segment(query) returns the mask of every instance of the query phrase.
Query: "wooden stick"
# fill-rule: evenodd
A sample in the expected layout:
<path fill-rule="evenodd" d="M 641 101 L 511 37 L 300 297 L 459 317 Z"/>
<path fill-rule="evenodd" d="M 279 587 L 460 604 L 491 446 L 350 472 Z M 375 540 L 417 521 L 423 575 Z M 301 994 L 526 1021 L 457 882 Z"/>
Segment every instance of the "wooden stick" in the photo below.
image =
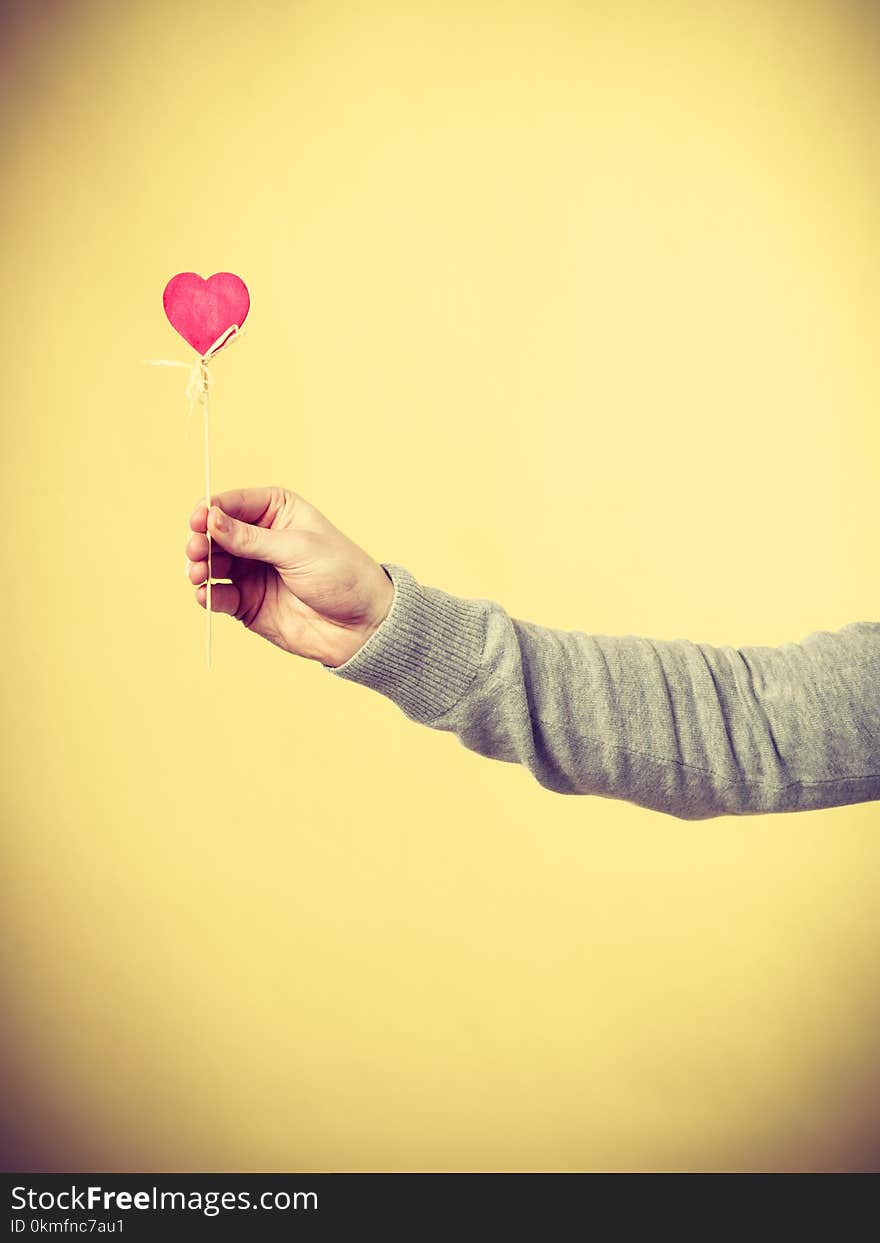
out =
<path fill-rule="evenodd" d="M 143 360 L 150 365 L 185 367 L 190 369 L 190 379 L 187 388 L 190 417 L 196 401 L 201 401 L 204 408 L 204 444 L 205 498 L 209 516 L 211 504 L 209 424 L 209 393 L 210 381 L 208 363 L 215 354 L 243 334 L 238 325 L 231 325 L 192 366 L 176 360 Z M 211 667 L 212 612 L 211 601 L 212 571 L 212 541 L 206 516 L 206 533 L 208 542 L 206 592 L 206 648 L 207 666 Z"/>
<path fill-rule="evenodd" d="M 204 413 L 205 493 L 209 516 L 211 504 L 209 431 L 209 383 L 206 359 L 202 358 L 200 372 Z M 208 519 L 206 515 L 206 531 L 208 542 L 206 598 L 206 649 L 207 667 L 211 668 L 212 611 L 211 602 L 212 576 L 212 540 L 208 527 Z"/>

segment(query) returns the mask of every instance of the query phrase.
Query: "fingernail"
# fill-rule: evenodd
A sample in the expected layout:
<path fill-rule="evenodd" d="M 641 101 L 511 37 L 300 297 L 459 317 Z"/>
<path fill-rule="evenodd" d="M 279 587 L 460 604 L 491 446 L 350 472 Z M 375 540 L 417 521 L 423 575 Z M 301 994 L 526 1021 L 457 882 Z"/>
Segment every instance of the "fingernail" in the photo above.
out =
<path fill-rule="evenodd" d="M 228 530 L 228 525 L 226 517 L 218 507 L 213 507 L 214 523 L 216 529 L 223 531 Z"/>

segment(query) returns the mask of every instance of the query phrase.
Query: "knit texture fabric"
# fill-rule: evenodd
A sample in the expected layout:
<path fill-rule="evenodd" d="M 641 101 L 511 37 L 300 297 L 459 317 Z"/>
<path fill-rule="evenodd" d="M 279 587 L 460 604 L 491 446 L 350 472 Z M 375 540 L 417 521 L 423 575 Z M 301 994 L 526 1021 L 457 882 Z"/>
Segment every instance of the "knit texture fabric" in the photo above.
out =
<path fill-rule="evenodd" d="M 695 642 L 559 631 L 511 617 L 498 602 L 463 598 L 421 584 L 405 566 L 382 563 L 395 587 L 392 607 L 381 625 L 349 660 L 329 672 L 385 695 L 413 720 L 431 728 L 454 733 L 465 747 L 489 758 L 524 765 L 541 785 L 555 792 L 621 799 L 683 819 L 810 810 L 880 799 L 880 622 L 855 622 L 836 632 L 820 631 L 775 648 L 712 646 Z"/>

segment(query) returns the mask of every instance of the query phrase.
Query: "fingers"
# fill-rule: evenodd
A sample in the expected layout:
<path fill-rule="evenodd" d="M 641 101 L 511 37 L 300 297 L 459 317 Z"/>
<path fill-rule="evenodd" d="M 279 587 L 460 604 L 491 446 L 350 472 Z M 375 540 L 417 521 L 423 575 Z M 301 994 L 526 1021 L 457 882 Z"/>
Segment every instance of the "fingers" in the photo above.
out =
<path fill-rule="evenodd" d="M 232 517 L 251 524 L 268 525 L 277 512 L 284 506 L 285 500 L 296 499 L 289 491 L 279 487 L 261 487 L 230 490 L 222 493 L 212 494 L 211 503 L 217 506 Z M 193 530 L 205 532 L 207 507 L 202 499 L 193 511 L 189 523 Z"/>
<path fill-rule="evenodd" d="M 212 539 L 211 556 L 212 572 L 214 577 L 231 577 L 232 554 L 223 550 Z M 185 553 L 188 560 L 194 563 L 207 563 L 208 555 L 208 537 L 203 534 L 193 534 L 186 545 Z M 204 581 L 201 579 L 193 581 Z"/>
<path fill-rule="evenodd" d="M 212 504 L 209 516 L 209 528 L 211 537 L 220 547 L 236 557 L 251 560 L 256 560 L 276 565 L 281 564 L 290 557 L 291 536 L 296 534 L 288 530 L 274 530 L 269 527 L 249 523 L 231 516 Z"/>
<path fill-rule="evenodd" d="M 196 563 L 207 558 L 207 535 L 212 539 L 212 558 L 221 550 L 233 559 L 257 561 L 289 568 L 298 557 L 303 534 L 340 535 L 321 513 L 296 494 L 279 487 L 237 489 L 213 495 L 210 511 L 202 500 L 191 513 L 189 524 L 194 534 L 187 546 L 187 556 Z M 212 577 L 226 577 L 230 569 L 226 569 L 212 573 Z"/>
<path fill-rule="evenodd" d="M 240 606 L 240 594 L 238 588 L 233 584 L 212 584 L 211 593 L 211 611 L 235 616 Z M 196 588 L 196 600 L 199 605 L 206 609 L 207 588 L 205 584 Z"/>
<path fill-rule="evenodd" d="M 194 586 L 203 583 L 208 579 L 208 561 L 187 561 L 187 578 Z M 231 567 L 220 565 L 216 557 L 212 557 L 211 572 L 212 581 L 232 578 Z"/>

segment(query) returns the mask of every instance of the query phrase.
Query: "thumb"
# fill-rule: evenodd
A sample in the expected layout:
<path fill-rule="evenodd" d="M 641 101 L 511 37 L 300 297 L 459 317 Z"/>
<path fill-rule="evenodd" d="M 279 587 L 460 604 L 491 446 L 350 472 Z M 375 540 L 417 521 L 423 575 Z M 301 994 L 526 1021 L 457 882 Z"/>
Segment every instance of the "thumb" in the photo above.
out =
<path fill-rule="evenodd" d="M 212 504 L 208 516 L 208 533 L 222 549 L 238 557 L 273 563 L 281 562 L 284 555 L 284 533 L 253 525 L 235 518 L 221 510 L 218 506 Z"/>

